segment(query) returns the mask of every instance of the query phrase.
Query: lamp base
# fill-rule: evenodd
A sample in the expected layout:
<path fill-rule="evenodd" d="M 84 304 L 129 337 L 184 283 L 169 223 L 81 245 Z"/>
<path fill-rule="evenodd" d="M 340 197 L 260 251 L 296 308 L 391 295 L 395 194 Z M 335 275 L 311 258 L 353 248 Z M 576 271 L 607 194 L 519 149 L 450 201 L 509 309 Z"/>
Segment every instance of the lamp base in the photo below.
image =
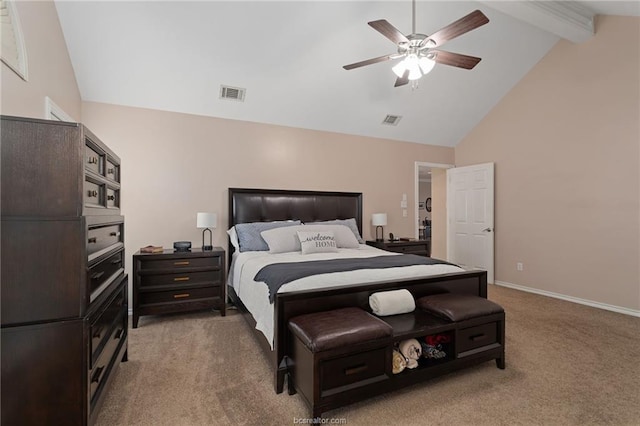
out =
<path fill-rule="evenodd" d="M 203 251 L 212 251 L 213 247 L 214 246 L 208 245 L 203 245 L 202 248 Z"/>
<path fill-rule="evenodd" d="M 381 226 L 376 226 L 376 242 L 383 242 L 384 240 L 384 234 L 383 227 Z M 379 238 L 378 233 L 379 229 L 381 232 L 380 231 L 380 236 Z"/>

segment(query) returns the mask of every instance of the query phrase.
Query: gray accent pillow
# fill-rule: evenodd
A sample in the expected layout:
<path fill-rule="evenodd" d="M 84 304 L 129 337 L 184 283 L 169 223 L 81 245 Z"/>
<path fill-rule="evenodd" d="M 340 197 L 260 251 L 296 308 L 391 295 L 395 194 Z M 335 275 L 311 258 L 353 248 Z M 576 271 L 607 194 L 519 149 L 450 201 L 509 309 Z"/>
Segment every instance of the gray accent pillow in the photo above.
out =
<path fill-rule="evenodd" d="M 338 252 L 337 244 L 332 231 L 298 231 L 297 233 L 300 241 L 302 254 Z"/>
<path fill-rule="evenodd" d="M 272 229 L 261 232 L 261 235 L 268 245 L 270 253 L 296 252 L 301 251 L 301 245 L 297 231 L 332 231 L 338 248 L 359 248 L 359 243 L 349 227 L 342 225 L 302 225 Z"/>
<path fill-rule="evenodd" d="M 266 242 L 262 237 L 260 233 L 267 230 L 281 227 L 285 227 L 299 225 L 302 223 L 298 220 L 294 221 L 285 221 L 263 222 L 244 223 L 235 225 L 235 229 L 238 239 L 240 252 L 253 251 L 268 251 L 269 247 Z"/>
<path fill-rule="evenodd" d="M 318 224 L 324 224 L 343 225 L 349 227 L 354 234 L 357 240 L 360 244 L 364 244 L 364 240 L 362 238 L 359 232 L 355 218 L 349 218 L 351 219 L 339 220 L 324 221 L 316 222 L 310 222 L 306 223 L 307 225 Z"/>

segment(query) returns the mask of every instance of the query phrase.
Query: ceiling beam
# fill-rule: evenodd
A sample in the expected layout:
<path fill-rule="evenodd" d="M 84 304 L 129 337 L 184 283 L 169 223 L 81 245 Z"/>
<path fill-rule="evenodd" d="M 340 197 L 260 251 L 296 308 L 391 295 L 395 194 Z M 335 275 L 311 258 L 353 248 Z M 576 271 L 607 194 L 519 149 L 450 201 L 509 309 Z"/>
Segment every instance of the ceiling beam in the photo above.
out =
<path fill-rule="evenodd" d="M 594 12 L 577 2 L 573 1 L 542 1 L 527 0 L 523 1 L 479 1 L 494 9 L 516 18 L 575 43 L 581 43 L 591 38 L 594 33 Z"/>

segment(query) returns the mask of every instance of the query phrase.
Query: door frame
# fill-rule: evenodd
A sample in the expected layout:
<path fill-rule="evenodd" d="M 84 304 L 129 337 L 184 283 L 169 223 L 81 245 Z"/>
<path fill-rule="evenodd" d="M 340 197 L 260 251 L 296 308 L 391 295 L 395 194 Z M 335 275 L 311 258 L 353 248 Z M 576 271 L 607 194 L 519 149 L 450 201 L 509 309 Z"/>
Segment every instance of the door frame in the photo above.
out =
<path fill-rule="evenodd" d="M 419 239 L 419 223 L 418 219 L 419 215 L 419 168 L 421 167 L 440 168 L 445 169 L 454 168 L 455 164 L 425 162 L 415 161 L 414 168 L 414 198 L 415 202 L 414 207 L 414 216 L 415 220 L 414 227 L 414 237 Z"/>

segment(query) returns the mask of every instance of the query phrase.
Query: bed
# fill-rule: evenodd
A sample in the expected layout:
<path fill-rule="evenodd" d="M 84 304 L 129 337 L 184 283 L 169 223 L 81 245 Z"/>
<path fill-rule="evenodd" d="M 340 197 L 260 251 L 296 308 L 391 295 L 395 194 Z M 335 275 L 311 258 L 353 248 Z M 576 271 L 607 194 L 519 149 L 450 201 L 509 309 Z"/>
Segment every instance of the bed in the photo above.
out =
<path fill-rule="evenodd" d="M 319 288 L 307 288 L 290 282 L 289 289 L 283 288 L 273 295 L 274 302 L 265 304 L 266 314 L 267 322 L 273 321 L 265 327 L 265 316 L 256 314 L 255 301 L 247 298 L 246 284 L 244 290 L 238 291 L 235 262 L 242 256 L 250 258 L 254 269 L 247 268 L 252 275 L 267 255 L 263 253 L 252 254 L 236 253 L 233 245 L 229 244 L 230 275 L 228 290 L 229 298 L 242 314 L 254 333 L 255 337 L 269 359 L 274 374 L 274 386 L 276 393 L 282 392 L 289 354 L 291 353 L 291 342 L 287 326 L 289 319 L 297 315 L 351 306 L 356 306 L 371 311 L 368 302 L 369 295 L 375 292 L 403 288 L 409 290 L 415 298 L 431 294 L 448 292 L 474 295 L 487 298 L 487 271 L 470 271 L 443 268 L 436 275 L 422 276 L 405 275 L 398 276 L 384 275 L 383 279 L 375 282 L 365 282 L 353 275 L 353 282 L 331 282 Z M 231 188 L 228 193 L 229 199 L 229 228 L 245 223 L 298 220 L 304 223 L 334 220 L 355 219 L 358 231 L 362 236 L 362 193 Z M 378 255 L 368 250 L 378 250 L 363 245 L 358 251 L 361 256 Z M 266 327 L 271 329 L 271 340 L 264 332 Z M 283 255 L 284 261 L 290 260 L 290 255 Z M 246 305 L 252 306 L 253 315 Z M 256 293 L 265 291 L 257 287 Z M 244 291 L 244 298 L 239 296 Z"/>

